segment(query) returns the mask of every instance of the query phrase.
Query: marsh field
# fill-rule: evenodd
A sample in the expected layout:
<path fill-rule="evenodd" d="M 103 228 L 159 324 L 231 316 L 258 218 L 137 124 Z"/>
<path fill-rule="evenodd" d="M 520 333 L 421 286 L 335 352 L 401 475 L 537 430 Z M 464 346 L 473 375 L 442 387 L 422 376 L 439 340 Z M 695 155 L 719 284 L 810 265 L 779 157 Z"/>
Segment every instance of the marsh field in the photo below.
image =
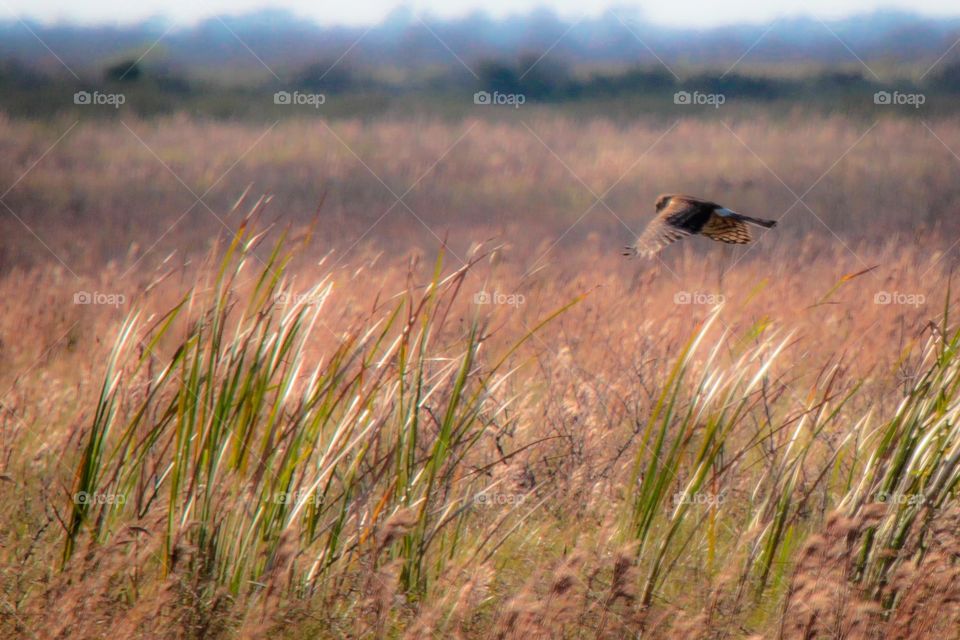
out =
<path fill-rule="evenodd" d="M 952 638 L 960 627 L 960 340 L 955 269 L 960 238 L 960 124 L 957 118 L 812 114 L 799 109 L 607 118 L 550 107 L 491 107 L 464 117 L 398 114 L 360 119 L 308 116 L 258 122 L 210 120 L 188 115 L 0 119 L 0 636 L 32 638 L 381 638 Z M 649 220 L 660 192 L 690 192 L 780 224 L 744 248 L 689 238 L 649 261 L 619 255 Z"/>

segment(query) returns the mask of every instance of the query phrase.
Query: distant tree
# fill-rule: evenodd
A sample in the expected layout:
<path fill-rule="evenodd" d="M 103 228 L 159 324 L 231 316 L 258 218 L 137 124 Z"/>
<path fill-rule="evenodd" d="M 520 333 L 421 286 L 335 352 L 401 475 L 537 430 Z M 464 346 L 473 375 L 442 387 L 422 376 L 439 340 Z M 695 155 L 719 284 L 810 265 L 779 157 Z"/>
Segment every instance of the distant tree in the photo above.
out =
<path fill-rule="evenodd" d="M 623 94 L 646 94 L 658 92 L 668 89 L 672 89 L 675 85 L 675 78 L 667 71 L 661 67 L 635 66 L 623 72 L 617 73 L 597 73 L 592 75 L 586 80 L 578 85 L 577 93 L 586 97 L 601 95 L 612 96 Z"/>
<path fill-rule="evenodd" d="M 512 66 L 497 60 L 485 60 L 478 65 L 477 69 L 481 87 L 485 90 L 506 93 L 521 93 L 520 73 Z"/>
<path fill-rule="evenodd" d="M 873 93 L 879 87 L 861 73 L 857 71 L 833 70 L 826 70 L 816 75 L 804 83 L 803 92 L 809 94 L 814 92 L 818 95 L 823 95 L 827 92 L 849 94 L 855 92 Z"/>
<path fill-rule="evenodd" d="M 562 62 L 541 55 L 527 54 L 520 57 L 518 64 L 518 72 L 517 81 L 520 86 L 520 91 L 527 96 L 537 99 L 566 97 L 570 92 L 572 80 L 569 67 Z"/>
<path fill-rule="evenodd" d="M 619 76 L 615 77 L 616 83 L 620 90 L 647 92 L 672 87 L 675 83 L 675 78 L 671 73 L 659 66 L 651 68 L 638 66 L 631 69 Z"/>
<path fill-rule="evenodd" d="M 950 92 L 955 92 L 960 93 L 960 60 L 956 60 L 941 67 L 939 71 L 932 74 L 930 85 L 937 89 Z"/>
<path fill-rule="evenodd" d="M 177 94 L 183 95 L 189 93 L 192 89 L 191 83 L 185 75 L 179 72 L 169 69 L 153 70 L 151 76 L 160 90 L 166 93 Z"/>
<path fill-rule="evenodd" d="M 735 73 L 731 73 L 720 77 L 710 74 L 696 76 L 684 83 L 690 90 L 696 90 L 719 93 L 730 96 L 757 99 L 773 99 L 781 96 L 784 91 L 784 83 L 776 78 L 743 75 Z"/>
<path fill-rule="evenodd" d="M 13 86 L 28 89 L 35 89 L 40 87 L 50 81 L 48 77 L 16 60 L 11 59 L 0 61 L 0 86 Z"/>
<path fill-rule="evenodd" d="M 342 62 L 338 64 L 334 59 L 310 64 L 304 67 L 294 75 L 293 84 L 297 87 L 302 89 L 331 91 L 336 92 L 346 91 L 356 87 L 359 83 L 355 72 Z"/>
<path fill-rule="evenodd" d="M 143 73 L 142 69 L 136 60 L 126 60 L 107 67 L 104 73 L 105 80 L 109 82 L 133 82 L 138 80 L 142 77 Z"/>

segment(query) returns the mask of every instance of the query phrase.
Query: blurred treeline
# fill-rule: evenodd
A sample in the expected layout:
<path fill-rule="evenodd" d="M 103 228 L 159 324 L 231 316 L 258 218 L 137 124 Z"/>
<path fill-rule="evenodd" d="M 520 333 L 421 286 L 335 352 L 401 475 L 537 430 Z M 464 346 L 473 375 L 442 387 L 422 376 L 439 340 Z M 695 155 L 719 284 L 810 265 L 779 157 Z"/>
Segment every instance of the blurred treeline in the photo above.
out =
<path fill-rule="evenodd" d="M 83 108 L 85 115 L 110 117 L 119 114 L 153 115 L 183 112 L 214 118 L 278 118 L 293 114 L 321 114 L 327 117 L 374 116 L 385 112 L 410 111 L 457 115 L 478 111 L 472 95 L 479 91 L 524 95 L 524 109 L 547 104 L 616 115 L 676 112 L 675 93 L 723 94 L 723 112 L 739 108 L 811 108 L 852 113 L 882 110 L 907 116 L 954 112 L 960 101 L 960 50 L 950 45 L 960 39 L 960 19 L 934 20 L 910 14 L 883 12 L 833 22 L 828 26 L 811 19 L 780 20 L 770 26 L 748 25 L 702 30 L 663 27 L 613 13 L 571 25 L 546 11 L 495 21 L 481 15 L 427 24 L 421 17 L 399 10 L 372 28 L 322 26 L 279 12 L 210 19 L 192 27 L 169 29 L 160 24 L 101 27 L 0 23 L 0 111 L 15 117 L 49 117 Z M 924 93 L 922 106 L 875 104 L 874 93 Z M 76 104 L 76 92 L 123 94 L 123 104 Z M 274 99 L 275 92 L 324 94 L 324 103 L 285 104 Z M 708 115 L 721 111 L 705 104 L 691 105 L 687 112 Z M 505 113 L 505 109 L 488 109 L 484 114 Z"/>
<path fill-rule="evenodd" d="M 710 69 L 686 70 L 682 78 L 659 66 L 641 65 L 583 71 L 555 61 L 541 60 L 532 55 L 513 60 L 484 60 L 475 65 L 476 78 L 463 68 L 432 69 L 396 82 L 377 74 L 377 70 L 325 61 L 309 64 L 283 79 L 248 83 L 222 83 L 130 59 L 105 66 L 97 77 L 77 78 L 40 71 L 13 60 L 0 61 L 0 110 L 14 117 L 49 117 L 83 108 L 85 114 L 107 116 L 129 113 L 145 116 L 184 112 L 215 118 L 272 117 L 316 113 L 331 117 L 375 115 L 395 108 L 455 113 L 478 109 L 472 98 L 477 91 L 524 95 L 524 108 L 550 104 L 616 110 L 618 106 L 640 111 L 676 110 L 676 92 L 724 95 L 724 110 L 743 105 L 806 105 L 830 111 L 890 110 L 890 105 L 874 104 L 875 92 L 924 93 L 924 101 L 919 110 L 910 105 L 893 105 L 904 116 L 953 111 L 960 107 L 960 62 L 947 63 L 921 81 L 905 80 L 881 82 L 851 67 L 779 75 L 769 70 L 725 73 Z M 125 95 L 121 106 L 76 104 L 73 95 L 82 91 Z M 275 92 L 323 94 L 323 105 L 276 103 Z M 690 107 L 702 116 L 716 110 L 703 104 Z"/>

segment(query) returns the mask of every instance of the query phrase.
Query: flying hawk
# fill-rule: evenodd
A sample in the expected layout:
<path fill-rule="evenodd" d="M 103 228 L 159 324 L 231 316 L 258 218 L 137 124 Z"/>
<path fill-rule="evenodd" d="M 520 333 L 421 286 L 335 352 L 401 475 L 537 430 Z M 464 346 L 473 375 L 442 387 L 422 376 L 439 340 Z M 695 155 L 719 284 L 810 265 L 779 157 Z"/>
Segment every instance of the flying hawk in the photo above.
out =
<path fill-rule="evenodd" d="M 687 195 L 675 194 L 666 194 L 658 197 L 655 204 L 657 214 L 633 245 L 626 248 L 624 255 L 641 255 L 649 257 L 654 256 L 666 246 L 689 235 L 700 234 L 713 240 L 733 244 L 746 244 L 752 241 L 749 224 L 770 228 L 776 226 L 776 221 L 753 218 L 737 213 L 718 204 Z"/>

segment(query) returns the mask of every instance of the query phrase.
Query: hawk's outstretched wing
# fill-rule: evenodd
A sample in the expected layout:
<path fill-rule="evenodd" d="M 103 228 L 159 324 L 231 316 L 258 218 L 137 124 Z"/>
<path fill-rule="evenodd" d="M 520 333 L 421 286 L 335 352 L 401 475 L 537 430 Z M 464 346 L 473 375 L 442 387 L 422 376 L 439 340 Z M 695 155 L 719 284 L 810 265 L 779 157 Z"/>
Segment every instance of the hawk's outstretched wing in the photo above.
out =
<path fill-rule="evenodd" d="M 652 220 L 637 239 L 633 246 L 627 248 L 625 254 L 630 255 L 638 254 L 646 257 L 653 256 L 669 244 L 688 236 L 699 232 L 712 214 L 698 202 L 679 197 L 669 199 L 669 204 Z"/>
<path fill-rule="evenodd" d="M 687 236 L 692 235 L 690 231 L 674 226 L 660 216 L 651 221 L 633 245 L 626 248 L 625 255 L 640 255 L 646 257 L 653 256 L 665 247 Z"/>

